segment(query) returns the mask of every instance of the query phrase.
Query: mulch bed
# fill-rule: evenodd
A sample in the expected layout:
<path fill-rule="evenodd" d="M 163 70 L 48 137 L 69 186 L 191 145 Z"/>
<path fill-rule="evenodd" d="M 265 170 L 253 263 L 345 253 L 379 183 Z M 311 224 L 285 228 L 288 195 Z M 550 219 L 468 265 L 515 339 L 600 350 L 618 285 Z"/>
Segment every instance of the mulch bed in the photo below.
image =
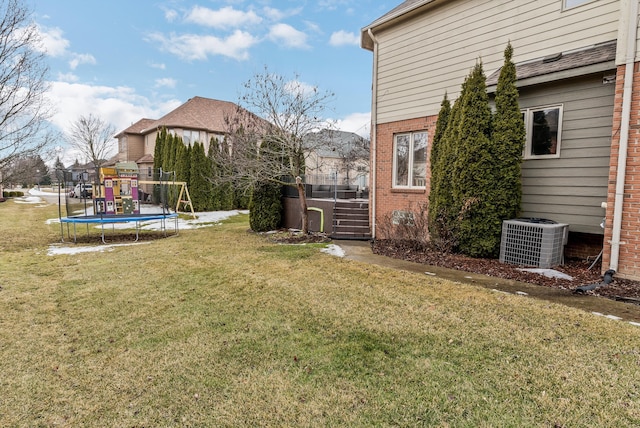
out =
<path fill-rule="evenodd" d="M 372 249 L 374 253 L 390 257 L 424 264 L 475 273 L 484 274 L 489 276 L 562 289 L 575 290 L 578 286 L 596 283 L 600 283 L 602 279 L 600 262 L 590 270 L 589 268 L 592 262 L 583 260 L 566 260 L 564 265 L 553 268 L 570 276 L 573 280 L 547 277 L 539 274 L 522 271 L 520 266 L 500 262 L 496 259 L 489 259 L 473 258 L 457 254 L 445 254 L 432 248 L 419 247 L 410 242 L 391 240 L 377 240 L 372 243 Z M 587 293 L 591 294 L 640 304 L 640 282 L 614 277 L 614 281 L 610 284 Z"/>

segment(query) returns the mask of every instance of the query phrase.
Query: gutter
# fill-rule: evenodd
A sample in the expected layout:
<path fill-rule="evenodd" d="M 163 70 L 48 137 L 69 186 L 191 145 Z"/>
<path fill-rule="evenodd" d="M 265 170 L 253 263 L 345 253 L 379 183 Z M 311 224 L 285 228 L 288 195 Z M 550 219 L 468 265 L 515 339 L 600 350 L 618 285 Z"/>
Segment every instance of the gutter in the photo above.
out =
<path fill-rule="evenodd" d="M 371 189 L 370 193 L 371 197 L 371 236 L 374 241 L 376 237 L 376 185 L 377 179 L 376 175 L 377 157 L 377 92 L 378 86 L 377 82 L 378 72 L 378 42 L 370 27 L 367 31 L 369 36 L 374 43 L 373 54 L 372 88 L 371 124 Z"/>
<path fill-rule="evenodd" d="M 617 271 L 618 267 L 621 241 L 620 240 L 621 234 L 627 158 L 628 152 L 632 94 L 635 60 L 638 13 L 638 0 L 629 0 L 627 11 L 621 10 L 621 17 L 628 16 L 627 31 L 624 83 L 623 92 L 620 133 L 616 180 L 614 205 L 612 230 L 610 263 L 609 270 Z"/>

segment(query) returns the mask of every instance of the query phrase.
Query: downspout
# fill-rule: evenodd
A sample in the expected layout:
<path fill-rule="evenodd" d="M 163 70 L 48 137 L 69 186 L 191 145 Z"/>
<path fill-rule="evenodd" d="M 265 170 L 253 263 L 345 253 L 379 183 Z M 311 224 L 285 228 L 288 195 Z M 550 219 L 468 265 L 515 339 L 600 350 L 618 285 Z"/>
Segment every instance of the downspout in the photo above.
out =
<path fill-rule="evenodd" d="M 621 14 L 625 15 L 629 17 L 627 32 L 625 67 L 621 118 L 620 135 L 616 180 L 613 219 L 612 232 L 610 265 L 609 270 L 617 271 L 619 261 L 624 195 L 624 190 L 626 174 L 626 168 L 629 140 L 629 135 L 634 71 L 636 47 L 638 12 L 638 0 L 630 0 L 628 3 L 628 10 L 626 14 L 621 8 Z"/>
<path fill-rule="evenodd" d="M 372 239 L 376 239 L 376 185 L 377 179 L 376 175 L 377 155 L 377 93 L 378 85 L 377 81 L 378 69 L 378 42 L 370 27 L 367 31 L 369 36 L 374 43 L 373 56 L 372 87 L 371 125 L 371 189 L 370 193 L 371 197 L 371 216 L 372 222 L 371 229 Z"/>

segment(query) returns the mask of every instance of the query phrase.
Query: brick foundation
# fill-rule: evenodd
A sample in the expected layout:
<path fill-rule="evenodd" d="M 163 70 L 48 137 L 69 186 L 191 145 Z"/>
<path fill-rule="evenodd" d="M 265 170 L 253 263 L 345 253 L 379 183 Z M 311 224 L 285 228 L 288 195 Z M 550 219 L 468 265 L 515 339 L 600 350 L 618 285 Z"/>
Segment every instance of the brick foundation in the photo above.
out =
<path fill-rule="evenodd" d="M 575 232 L 570 232 L 569 235 L 567 245 L 565 246 L 564 253 L 566 259 L 593 260 L 595 259 L 603 248 L 603 235 L 590 234 Z"/>

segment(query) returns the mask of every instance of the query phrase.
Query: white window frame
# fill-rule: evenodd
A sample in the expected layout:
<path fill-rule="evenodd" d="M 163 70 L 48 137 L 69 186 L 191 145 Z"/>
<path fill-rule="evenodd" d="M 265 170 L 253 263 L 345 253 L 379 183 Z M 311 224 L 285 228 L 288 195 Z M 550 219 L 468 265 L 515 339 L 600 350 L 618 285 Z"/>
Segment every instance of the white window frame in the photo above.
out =
<path fill-rule="evenodd" d="M 525 147 L 523 155 L 524 159 L 551 159 L 560 157 L 561 150 L 562 134 L 563 112 L 563 104 L 552 104 L 554 105 L 538 106 L 531 107 L 521 110 L 524 116 L 524 120 L 526 135 Z M 531 154 L 532 148 L 533 122 L 533 114 L 538 111 L 550 109 L 557 109 L 559 110 L 558 117 L 557 142 L 556 143 L 556 152 L 552 154 L 538 155 Z"/>
<path fill-rule="evenodd" d="M 562 10 L 568 10 L 576 8 L 592 2 L 596 0 L 562 0 Z"/>
<path fill-rule="evenodd" d="M 401 189 L 426 189 L 426 166 L 429 143 L 428 133 L 425 129 L 420 131 L 417 131 L 394 134 L 393 139 L 393 151 L 392 174 L 392 188 Z M 413 185 L 414 159 L 414 136 L 417 134 L 426 134 L 427 145 L 425 149 L 425 183 L 421 185 Z M 397 185 L 397 151 L 396 149 L 398 137 L 409 135 L 409 148 L 408 171 L 407 185 Z"/>
<path fill-rule="evenodd" d="M 119 140 L 119 153 L 126 153 L 127 151 L 128 145 L 127 136 L 125 133 Z"/>

